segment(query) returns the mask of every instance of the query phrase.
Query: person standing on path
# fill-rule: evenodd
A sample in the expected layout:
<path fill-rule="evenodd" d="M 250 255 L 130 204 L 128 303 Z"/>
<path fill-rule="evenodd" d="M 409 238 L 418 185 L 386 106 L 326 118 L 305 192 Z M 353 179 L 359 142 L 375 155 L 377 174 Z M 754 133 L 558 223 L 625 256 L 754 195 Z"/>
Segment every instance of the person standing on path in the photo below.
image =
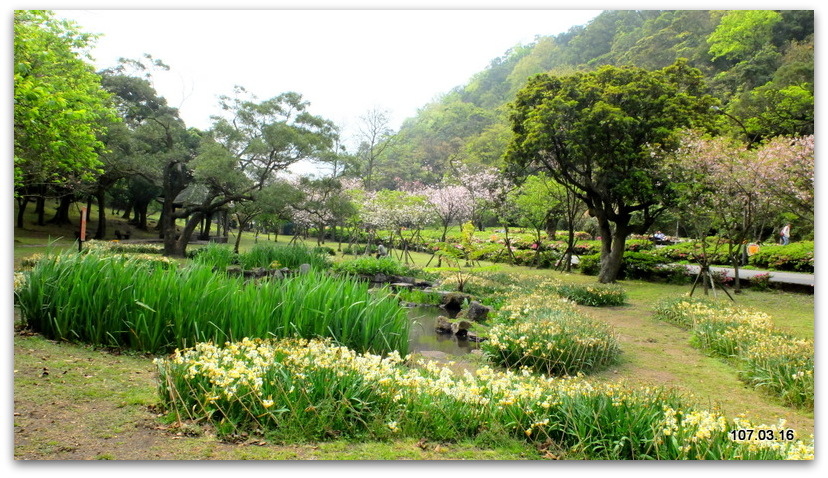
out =
<path fill-rule="evenodd" d="M 786 223 L 781 230 L 780 233 L 782 244 L 783 245 L 788 245 L 790 241 L 790 223 Z"/>

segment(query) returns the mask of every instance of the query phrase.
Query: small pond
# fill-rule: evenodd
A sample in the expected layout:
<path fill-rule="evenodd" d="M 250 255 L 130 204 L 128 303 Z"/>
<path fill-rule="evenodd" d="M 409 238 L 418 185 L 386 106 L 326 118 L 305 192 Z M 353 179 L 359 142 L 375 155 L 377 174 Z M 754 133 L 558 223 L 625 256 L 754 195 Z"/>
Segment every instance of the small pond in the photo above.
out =
<path fill-rule="evenodd" d="M 478 342 L 472 342 L 465 339 L 459 339 L 456 335 L 437 333 L 435 329 L 438 316 L 446 316 L 451 318 L 449 312 L 439 307 L 429 306 L 408 307 L 408 315 L 411 325 L 409 336 L 409 353 L 429 351 L 438 351 L 454 355 L 463 355 L 481 347 Z"/>

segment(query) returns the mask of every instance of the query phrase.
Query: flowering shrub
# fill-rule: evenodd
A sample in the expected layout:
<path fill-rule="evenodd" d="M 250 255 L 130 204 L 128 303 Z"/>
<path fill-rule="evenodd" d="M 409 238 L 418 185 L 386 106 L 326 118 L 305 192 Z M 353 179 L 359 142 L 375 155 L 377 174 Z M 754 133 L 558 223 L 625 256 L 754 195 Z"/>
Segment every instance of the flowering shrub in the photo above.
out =
<path fill-rule="evenodd" d="M 495 325 L 489 331 L 488 339 L 481 347 L 494 362 L 511 368 L 528 367 L 538 372 L 551 375 L 571 375 L 603 367 L 614 362 L 620 352 L 616 337 L 606 325 L 595 321 L 577 312 L 567 299 L 551 299 L 542 292 L 515 297 L 502 307 L 494 321 Z M 554 290 L 557 285 L 543 284 L 537 290 Z"/>
<path fill-rule="evenodd" d="M 656 317 L 692 330 L 695 343 L 698 347 L 723 356 L 737 358 L 743 366 L 740 376 L 743 380 L 778 396 L 786 403 L 812 409 L 814 402 L 814 341 L 792 337 L 775 329 L 771 319 L 767 314 L 743 308 L 718 305 L 699 299 L 682 298 L 661 303 L 656 307 Z"/>
<path fill-rule="evenodd" d="M 17 297 L 17 292 L 23 289 L 26 284 L 28 280 L 28 275 L 24 272 L 14 272 L 14 282 L 15 302 Z"/>
<path fill-rule="evenodd" d="M 36 253 L 29 256 L 25 257 L 21 259 L 21 268 L 26 269 L 30 269 L 33 267 L 41 260 L 46 256 L 40 253 Z"/>
<path fill-rule="evenodd" d="M 622 265 L 618 275 L 618 279 L 635 279 L 648 280 L 661 279 L 670 280 L 675 273 L 674 269 L 667 267 L 668 265 L 664 259 L 647 252 L 634 252 L 628 251 L 624 253 Z M 580 257 L 579 267 L 582 273 L 586 275 L 598 275 L 600 271 L 600 254 L 594 254 Z"/>
<path fill-rule="evenodd" d="M 164 249 L 163 244 L 141 243 L 122 243 L 115 241 L 109 241 L 91 240 L 84 243 L 84 250 L 89 250 L 116 253 L 132 253 L 155 254 L 162 254 Z"/>
<path fill-rule="evenodd" d="M 755 290 L 760 291 L 766 291 L 770 289 L 770 283 L 771 273 L 762 273 L 755 275 L 749 279 L 750 287 Z"/>
<path fill-rule="evenodd" d="M 690 242 L 683 242 L 654 249 L 649 253 L 668 262 L 696 262 L 702 254 L 702 244 L 698 241 L 692 241 Z M 717 246 L 719 239 L 714 237 L 706 238 L 707 246 L 705 253 L 710 264 L 728 265 L 730 262 L 727 252 L 726 247 Z"/>
<path fill-rule="evenodd" d="M 358 353 L 325 340 L 245 340 L 218 346 L 207 342 L 155 361 L 159 374 L 159 394 L 164 407 L 181 418 L 210 421 L 222 437 L 231 438 L 250 432 L 286 439 L 322 440 L 337 437 L 382 439 L 394 437 L 410 437 L 453 441 L 488 436 L 509 435 L 537 443 L 554 441 L 571 456 L 592 459 L 813 459 L 813 444 L 797 440 L 780 442 L 731 440 L 726 430 L 749 425 L 745 419 L 729 422 L 716 413 L 690 408 L 675 392 L 663 389 L 633 388 L 620 383 L 591 383 L 581 378 L 557 378 L 531 375 L 527 370 L 498 372 L 487 367 L 460 374 L 429 361 L 419 361 L 406 366 L 406 360 L 393 352 L 384 357 Z"/>
<path fill-rule="evenodd" d="M 803 241 L 789 244 L 785 246 L 779 245 L 765 245 L 760 248 L 759 251 L 750 256 L 749 263 L 753 266 L 783 271 L 814 272 L 814 245 L 813 241 Z"/>
<path fill-rule="evenodd" d="M 627 298 L 626 293 L 623 288 L 617 285 L 605 284 L 596 284 L 588 286 L 580 285 L 561 285 L 556 288 L 556 292 L 560 295 L 581 305 L 598 307 L 607 306 L 619 306 L 625 304 Z"/>

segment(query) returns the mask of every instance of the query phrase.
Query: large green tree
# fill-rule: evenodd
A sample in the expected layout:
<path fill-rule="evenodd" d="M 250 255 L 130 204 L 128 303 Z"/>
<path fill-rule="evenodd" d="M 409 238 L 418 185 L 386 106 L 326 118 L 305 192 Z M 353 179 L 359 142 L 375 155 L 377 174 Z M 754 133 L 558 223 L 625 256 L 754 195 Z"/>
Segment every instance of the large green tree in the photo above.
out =
<path fill-rule="evenodd" d="M 671 185 L 662 167 L 662 157 L 654 151 L 670 151 L 677 146 L 678 131 L 687 127 L 708 127 L 716 100 L 705 94 L 705 87 L 700 72 L 679 61 L 667 68 L 651 71 L 630 67 L 603 67 L 596 71 L 563 77 L 540 75 L 533 77 L 519 93 L 512 107 L 511 120 L 514 136 L 505 160 L 521 167 L 539 167 L 560 183 L 573 190 L 597 220 L 602 240 L 600 282 L 614 282 L 622 264 L 626 236 L 633 233 L 645 233 L 670 202 Z"/>
<path fill-rule="evenodd" d="M 307 112 L 308 104 L 299 93 L 289 92 L 259 102 L 242 88 L 237 87 L 235 97 L 221 97 L 221 106 L 225 114 L 214 118 L 214 124 L 199 146 L 197 155 L 189 161 L 180 161 L 177 156 L 165 166 L 162 226 L 165 242 L 165 255 L 182 256 L 194 231 L 204 218 L 237 202 L 253 200 L 257 192 L 276 180 L 277 173 L 300 161 L 315 159 L 330 152 L 337 134 L 334 125 L 329 121 Z M 176 219 L 185 219 L 185 224 L 179 233 L 176 229 Z"/>
<path fill-rule="evenodd" d="M 60 195 L 71 195 L 81 182 L 93 180 L 101 171 L 101 163 L 97 157 L 102 147 L 99 135 L 105 131 L 105 123 L 117 119 L 107 100 L 110 95 L 101 87 L 100 79 L 86 60 L 85 53 L 95 36 L 81 32 L 74 23 L 57 19 L 48 11 L 17 11 L 14 15 L 14 186 L 22 214 L 28 196 L 38 196 L 41 200 L 49 190 L 60 191 Z"/>

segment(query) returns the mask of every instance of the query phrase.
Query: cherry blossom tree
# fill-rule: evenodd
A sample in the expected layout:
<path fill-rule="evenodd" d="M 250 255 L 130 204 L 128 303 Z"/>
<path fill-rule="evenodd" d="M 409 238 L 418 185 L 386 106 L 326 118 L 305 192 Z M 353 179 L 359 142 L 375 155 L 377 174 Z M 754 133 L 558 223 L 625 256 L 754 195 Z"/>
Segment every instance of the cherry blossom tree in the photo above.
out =
<path fill-rule="evenodd" d="M 744 144 L 727 138 L 705 136 L 696 132 L 689 132 L 683 139 L 681 147 L 675 153 L 676 160 L 673 179 L 682 193 L 679 206 L 684 213 L 686 221 L 690 223 L 703 247 L 702 267 L 708 266 L 706 257 L 707 233 L 712 229 L 718 230 L 718 245 L 725 246 L 735 272 L 735 291 L 740 291 L 739 269 L 748 239 L 756 222 L 763 218 L 769 217 L 778 211 L 772 192 L 767 188 L 758 168 L 754 164 L 758 151 L 748 149 Z"/>
<path fill-rule="evenodd" d="M 756 150 L 754 158 L 749 164 L 754 170 L 760 181 L 783 211 L 793 214 L 813 228 L 814 220 L 815 163 L 814 146 L 814 135 L 800 137 L 788 137 L 782 136 L 771 139 Z"/>
<path fill-rule="evenodd" d="M 409 248 L 410 243 L 418 237 L 422 228 L 427 225 L 434 224 L 436 219 L 434 211 L 424 196 L 404 191 L 382 189 L 375 192 L 366 192 L 360 212 L 364 226 L 369 230 L 369 248 L 376 230 L 391 230 L 390 242 L 399 237 L 401 254 L 407 264 L 410 257 Z M 407 237 L 403 231 L 407 231 Z"/>
<path fill-rule="evenodd" d="M 498 204 L 504 204 L 507 191 L 513 187 L 507 179 L 495 168 L 489 168 L 475 169 L 467 165 L 462 165 L 457 170 L 458 183 L 466 189 L 471 200 L 471 209 L 469 215 L 472 222 L 479 230 L 483 230 L 483 218 L 484 212 L 494 210 Z"/>
<path fill-rule="evenodd" d="M 317 179 L 302 177 L 295 183 L 302 194 L 302 198 L 291 205 L 293 222 L 305 230 L 315 226 L 318 232 L 316 244 L 320 245 L 324 243 L 328 228 L 335 228 L 343 223 L 347 217 L 353 214 L 354 209 L 347 194 L 343 191 L 342 185 L 338 179 L 329 177 Z"/>
<path fill-rule="evenodd" d="M 472 196 L 466 187 L 458 185 L 453 185 L 441 184 L 441 185 L 426 187 L 419 191 L 419 194 L 426 198 L 427 203 L 433 210 L 434 215 L 439 222 L 442 229 L 441 242 L 445 242 L 448 229 L 452 224 L 459 224 L 470 218 L 473 208 L 473 203 Z"/>

